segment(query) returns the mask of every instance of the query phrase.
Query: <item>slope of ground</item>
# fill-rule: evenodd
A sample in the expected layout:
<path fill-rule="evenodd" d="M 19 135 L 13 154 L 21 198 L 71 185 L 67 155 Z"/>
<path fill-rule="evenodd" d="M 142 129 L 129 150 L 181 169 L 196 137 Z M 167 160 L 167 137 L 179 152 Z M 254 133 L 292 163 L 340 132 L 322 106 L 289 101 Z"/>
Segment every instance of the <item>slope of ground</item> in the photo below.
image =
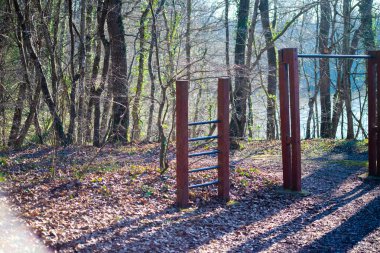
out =
<path fill-rule="evenodd" d="M 157 167 L 158 145 L 152 144 L 118 147 L 106 146 L 100 150 L 92 147 L 71 147 L 65 148 L 33 147 L 17 152 L 1 153 L 0 189 L 5 193 L 13 213 L 18 215 L 51 250 L 61 252 L 178 252 L 182 251 L 197 252 L 250 252 L 254 251 L 283 252 L 348 252 L 380 252 L 380 183 L 375 180 L 363 180 L 357 176 L 366 172 L 367 158 L 365 142 L 327 141 L 302 141 L 303 157 L 302 166 L 303 172 L 302 185 L 307 194 L 292 194 L 281 191 L 282 172 L 280 143 L 264 141 L 243 143 L 240 151 L 231 154 L 231 201 L 226 204 L 217 201 L 215 187 L 193 190 L 190 195 L 192 207 L 180 211 L 173 204 L 175 197 L 175 169 L 174 149 L 169 150 L 170 168 L 166 174 L 161 176 Z M 216 176 L 215 171 L 190 176 L 193 183 L 210 181 Z M 190 160 L 193 168 L 215 164 L 216 157 Z"/>

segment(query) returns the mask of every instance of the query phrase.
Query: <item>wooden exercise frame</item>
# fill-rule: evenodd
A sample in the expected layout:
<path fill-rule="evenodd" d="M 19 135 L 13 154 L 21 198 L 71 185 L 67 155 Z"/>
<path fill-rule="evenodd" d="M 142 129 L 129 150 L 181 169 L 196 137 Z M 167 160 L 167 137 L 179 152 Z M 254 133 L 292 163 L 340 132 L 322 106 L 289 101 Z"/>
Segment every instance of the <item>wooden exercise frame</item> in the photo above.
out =
<path fill-rule="evenodd" d="M 189 204 L 189 189 L 217 184 L 218 188 L 218 196 L 226 201 L 229 200 L 230 181 L 229 178 L 229 148 L 230 144 L 229 135 L 229 90 L 230 78 L 218 78 L 217 120 L 188 123 L 188 97 L 189 81 L 185 80 L 177 80 L 176 83 L 176 168 L 177 190 L 177 197 L 176 202 L 179 207 L 187 207 Z M 189 139 L 188 126 L 208 124 L 213 124 L 217 124 L 218 136 L 209 136 L 193 138 Z M 218 164 L 215 166 L 200 168 L 189 171 L 189 162 L 187 158 L 214 154 L 218 154 Z M 189 173 L 209 170 L 218 169 L 218 179 L 207 183 L 195 185 L 189 185 Z M 218 139 L 217 150 L 213 151 L 189 154 L 189 149 L 188 147 L 189 141 L 209 140 L 210 139 Z"/>

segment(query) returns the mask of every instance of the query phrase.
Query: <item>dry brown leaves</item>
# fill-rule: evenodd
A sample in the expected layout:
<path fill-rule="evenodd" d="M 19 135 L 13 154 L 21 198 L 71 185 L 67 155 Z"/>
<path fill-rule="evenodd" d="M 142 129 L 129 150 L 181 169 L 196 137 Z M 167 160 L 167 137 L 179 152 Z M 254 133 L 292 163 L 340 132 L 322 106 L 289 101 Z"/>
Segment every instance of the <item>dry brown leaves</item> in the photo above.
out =
<path fill-rule="evenodd" d="M 0 185 L 7 193 L 13 209 L 30 225 L 43 242 L 53 250 L 61 252 L 146 252 L 154 251 L 167 252 L 189 251 L 200 252 L 241 252 L 264 251 L 276 252 L 301 251 L 332 251 L 379 252 L 380 220 L 380 187 L 377 181 L 362 181 L 357 177 L 367 169 L 357 165 L 341 164 L 342 160 L 366 160 L 366 154 L 362 154 L 357 146 L 341 142 L 303 142 L 304 157 L 303 164 L 303 187 L 310 195 L 289 194 L 280 191 L 282 178 L 280 144 L 276 141 L 245 143 L 240 151 L 235 152 L 231 158 L 231 201 L 226 204 L 217 201 L 215 187 L 193 190 L 190 195 L 192 207 L 179 211 L 173 204 L 175 198 L 174 147 L 170 149 L 170 170 L 162 177 L 157 167 L 158 145 L 152 144 L 117 147 L 107 146 L 97 155 L 98 149 L 91 147 L 74 147 L 54 149 L 47 147 L 30 148 L 20 152 L 6 154 L 8 163 L 0 169 L 7 175 L 7 181 Z M 216 172 L 203 172 L 189 177 L 193 183 L 205 182 L 216 178 Z M 192 168 L 215 165 L 215 158 L 200 160 L 194 159 L 190 161 Z"/>

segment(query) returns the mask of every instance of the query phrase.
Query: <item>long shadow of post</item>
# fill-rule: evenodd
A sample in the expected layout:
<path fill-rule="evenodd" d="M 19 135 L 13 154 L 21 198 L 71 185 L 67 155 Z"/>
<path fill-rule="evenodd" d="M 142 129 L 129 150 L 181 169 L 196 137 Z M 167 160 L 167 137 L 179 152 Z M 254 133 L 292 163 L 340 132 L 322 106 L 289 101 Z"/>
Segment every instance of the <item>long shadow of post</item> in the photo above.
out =
<path fill-rule="evenodd" d="M 378 214 L 380 213 L 380 197 L 376 197 L 376 198 L 362 208 L 353 216 L 352 216 L 346 221 L 338 227 L 323 236 L 319 239 L 314 241 L 309 245 L 301 249 L 300 252 L 315 252 L 316 250 L 323 251 L 333 251 L 346 252 L 354 247 L 355 245 L 372 232 L 380 227 L 380 218 Z"/>

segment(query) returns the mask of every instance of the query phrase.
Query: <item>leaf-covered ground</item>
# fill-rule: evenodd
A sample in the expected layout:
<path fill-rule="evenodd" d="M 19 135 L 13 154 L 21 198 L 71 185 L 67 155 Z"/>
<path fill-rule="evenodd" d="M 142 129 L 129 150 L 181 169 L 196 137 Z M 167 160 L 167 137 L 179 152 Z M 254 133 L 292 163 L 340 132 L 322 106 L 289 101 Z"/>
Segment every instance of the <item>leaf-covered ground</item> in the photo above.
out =
<path fill-rule="evenodd" d="M 191 191 L 191 208 L 180 210 L 173 205 L 175 198 L 175 169 L 174 148 L 169 149 L 170 169 L 161 177 L 158 167 L 158 144 L 149 144 L 118 147 L 106 146 L 100 150 L 93 147 L 80 147 L 54 148 L 41 146 L 28 148 L 22 151 L 0 153 L 0 189 L 4 196 L 0 200 L 8 202 L 11 209 L 52 251 L 65 252 L 228 252 L 250 252 L 254 251 L 283 252 L 380 252 L 380 181 L 362 179 L 358 176 L 366 172 L 367 161 L 366 142 L 326 141 L 302 141 L 303 160 L 302 185 L 306 194 L 293 194 L 281 191 L 282 177 L 280 142 L 259 141 L 241 144 L 241 150 L 231 154 L 231 201 L 226 204 L 218 201 L 215 186 Z M 205 172 L 191 175 L 191 181 L 197 183 L 210 181 L 216 177 L 216 172 Z M 205 159 L 194 159 L 190 161 L 192 168 L 214 165 L 217 157 Z M 5 247 L 0 238 L 0 251 L 9 252 Z M 33 250 L 33 244 L 29 243 L 25 249 Z"/>

